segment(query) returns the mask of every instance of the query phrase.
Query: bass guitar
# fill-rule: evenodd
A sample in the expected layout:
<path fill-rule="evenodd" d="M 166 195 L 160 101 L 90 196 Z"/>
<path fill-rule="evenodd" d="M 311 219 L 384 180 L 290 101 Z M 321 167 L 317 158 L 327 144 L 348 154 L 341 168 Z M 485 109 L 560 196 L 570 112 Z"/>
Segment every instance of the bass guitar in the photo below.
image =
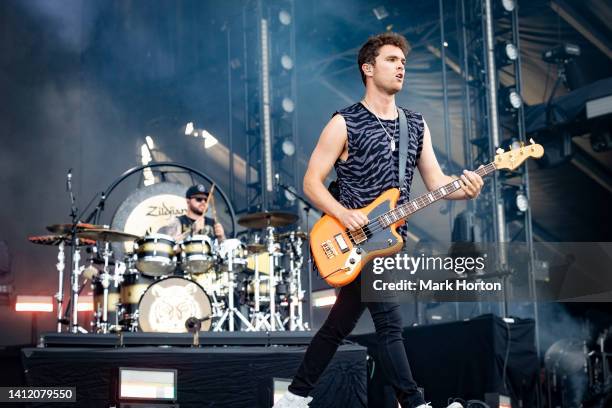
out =
<path fill-rule="evenodd" d="M 310 244 L 312 255 L 321 276 L 330 286 L 339 287 L 344 286 L 355 280 L 364 266 L 375 257 L 390 256 L 400 251 L 403 246 L 403 239 L 395 229 L 404 224 L 406 219 L 416 212 L 460 189 L 461 184 L 459 179 L 420 196 L 400 206 L 396 206 L 401 192 L 396 188 L 387 190 L 366 207 L 359 209 L 369 218 L 369 223 L 363 227 L 349 232 L 336 218 L 326 214 L 315 223 L 310 232 Z M 494 161 L 476 170 L 476 173 L 483 177 L 501 169 L 514 170 L 528 158 L 541 158 L 544 152 L 544 147 L 531 141 L 531 145 L 521 146 L 506 152 L 499 148 Z"/>

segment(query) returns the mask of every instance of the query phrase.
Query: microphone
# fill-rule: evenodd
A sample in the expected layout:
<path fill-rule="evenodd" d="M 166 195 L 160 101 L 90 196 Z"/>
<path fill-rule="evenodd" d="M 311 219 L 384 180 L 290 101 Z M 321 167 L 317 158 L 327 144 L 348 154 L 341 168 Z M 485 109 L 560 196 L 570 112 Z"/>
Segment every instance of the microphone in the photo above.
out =
<path fill-rule="evenodd" d="M 68 191 L 68 192 L 72 190 L 72 186 L 71 182 L 72 178 L 72 169 L 71 167 L 68 171 L 67 175 L 66 186 L 66 191 Z"/>
<path fill-rule="evenodd" d="M 189 317 L 185 322 L 185 326 L 188 331 L 191 332 L 196 332 L 200 331 L 201 326 L 201 322 L 212 319 L 211 318 L 210 314 L 201 318 L 193 317 Z"/>

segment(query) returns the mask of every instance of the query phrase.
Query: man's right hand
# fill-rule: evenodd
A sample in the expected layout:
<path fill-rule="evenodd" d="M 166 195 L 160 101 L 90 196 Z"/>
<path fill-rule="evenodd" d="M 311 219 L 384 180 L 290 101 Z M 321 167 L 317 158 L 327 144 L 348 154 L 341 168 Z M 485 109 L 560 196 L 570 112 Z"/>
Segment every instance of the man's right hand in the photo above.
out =
<path fill-rule="evenodd" d="M 359 210 L 344 209 L 337 214 L 336 217 L 340 223 L 351 231 L 353 231 L 364 226 L 368 224 L 369 221 L 366 215 Z"/>

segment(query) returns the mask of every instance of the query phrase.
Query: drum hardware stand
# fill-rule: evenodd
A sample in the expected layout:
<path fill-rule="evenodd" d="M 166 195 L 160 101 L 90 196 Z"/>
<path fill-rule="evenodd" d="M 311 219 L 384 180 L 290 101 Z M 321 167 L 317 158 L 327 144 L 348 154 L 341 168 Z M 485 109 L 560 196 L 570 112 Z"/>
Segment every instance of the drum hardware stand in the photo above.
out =
<path fill-rule="evenodd" d="M 64 280 L 65 258 L 65 242 L 63 239 L 58 246 L 58 252 L 56 268 L 57 268 L 59 278 L 58 291 L 55 296 L 56 301 L 57 305 L 57 332 L 60 333 L 62 332 L 62 326 L 64 321 L 63 316 Z"/>
<path fill-rule="evenodd" d="M 104 244 L 104 249 L 103 253 L 104 265 L 102 276 L 103 295 L 103 299 L 102 316 L 100 324 L 102 333 L 108 333 L 108 311 L 109 291 L 108 289 L 110 285 L 109 262 L 110 256 L 112 255 L 112 251 L 110 249 L 110 245 L 107 240 Z"/>
<path fill-rule="evenodd" d="M 289 330 L 291 331 L 302 330 L 300 331 L 308 330 L 308 324 L 303 322 L 303 305 L 304 291 L 302 290 L 301 283 L 300 272 L 302 265 L 302 239 L 293 232 L 290 233 L 290 271 L 289 294 Z"/>
<path fill-rule="evenodd" d="M 267 319 L 267 318 L 261 310 L 260 287 L 260 281 L 259 253 L 254 254 L 254 278 L 253 282 L 254 286 L 254 306 L 252 310 L 251 320 L 255 331 L 259 331 L 263 328 L 267 330 L 271 330 L 271 327 Z M 254 240 L 255 242 L 259 242 L 259 235 L 255 233 Z M 246 289 L 248 295 L 248 285 Z"/>
<path fill-rule="evenodd" d="M 235 331 L 234 317 L 238 317 L 244 324 L 247 331 L 252 331 L 255 329 L 242 313 L 235 307 L 234 300 L 234 290 L 236 286 L 234 268 L 234 250 L 228 252 L 228 271 L 226 272 L 228 275 L 228 307 L 223 314 L 215 326 L 214 331 L 221 331 L 223 325 L 226 319 L 228 320 L 229 330 L 231 332 Z"/>
<path fill-rule="evenodd" d="M 303 208 L 305 212 L 306 224 L 306 229 L 310 230 L 309 219 L 310 211 L 314 210 L 318 212 L 317 208 L 312 205 L 306 198 L 301 195 L 293 188 L 279 181 L 278 185 L 291 194 L 304 204 Z M 311 281 L 312 274 L 312 256 L 310 250 L 308 252 L 307 268 L 308 286 L 308 310 L 309 316 L 308 320 L 312 321 L 312 279 Z M 303 313 L 302 313 L 304 294 L 299 288 L 298 290 L 300 294 L 299 307 L 300 311 L 299 315 L 301 320 L 303 320 Z M 308 327 L 308 323 L 305 323 L 306 330 L 310 330 Z M 298 279 L 299 286 L 301 289 L 301 281 Z"/>
<path fill-rule="evenodd" d="M 282 255 L 279 250 L 279 244 L 275 242 L 274 233 L 276 228 L 269 226 L 265 228 L 267 235 L 266 239 L 267 245 L 267 250 L 269 254 L 269 296 L 270 300 L 269 307 L 269 314 L 265 315 L 270 317 L 270 331 L 277 331 L 277 323 L 278 325 L 278 330 L 284 330 L 283 324 L 279 313 L 276 309 L 276 282 L 277 284 L 276 275 L 276 259 Z"/>

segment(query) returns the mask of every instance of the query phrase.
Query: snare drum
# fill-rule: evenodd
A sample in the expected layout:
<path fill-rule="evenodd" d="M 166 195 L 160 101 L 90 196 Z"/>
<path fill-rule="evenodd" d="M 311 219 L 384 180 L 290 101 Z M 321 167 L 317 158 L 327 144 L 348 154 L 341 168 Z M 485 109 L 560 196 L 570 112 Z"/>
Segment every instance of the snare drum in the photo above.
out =
<path fill-rule="evenodd" d="M 157 281 L 149 287 L 140 300 L 138 318 L 139 326 L 142 332 L 159 332 L 178 333 L 187 332 L 185 324 L 190 317 L 202 318 L 213 314 L 210 299 L 202 287 L 194 281 L 180 277 L 169 277 Z M 209 330 L 212 323 L 211 318 L 202 322 L 201 331 Z"/>
<path fill-rule="evenodd" d="M 213 247 L 211 239 L 205 235 L 194 235 L 185 240 L 181 245 L 181 257 L 182 267 L 185 272 L 192 274 L 199 274 L 207 272 L 213 265 L 215 261 L 212 249 Z"/>
<path fill-rule="evenodd" d="M 176 243 L 170 236 L 162 234 L 150 234 L 139 240 L 134 245 L 134 255 L 135 265 L 138 270 L 144 274 L 151 276 L 156 276 L 171 275 L 176 268 Z"/>

